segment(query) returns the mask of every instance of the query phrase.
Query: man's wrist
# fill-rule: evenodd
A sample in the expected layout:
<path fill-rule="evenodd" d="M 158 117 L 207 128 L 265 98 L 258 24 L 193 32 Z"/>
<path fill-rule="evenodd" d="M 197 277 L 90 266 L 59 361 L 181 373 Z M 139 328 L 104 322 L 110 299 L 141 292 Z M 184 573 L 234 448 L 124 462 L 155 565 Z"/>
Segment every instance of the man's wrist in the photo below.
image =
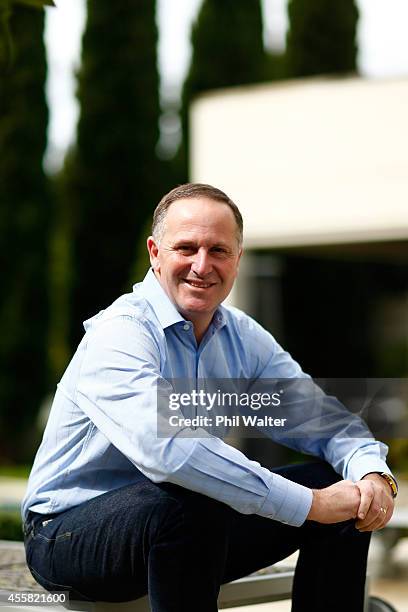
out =
<path fill-rule="evenodd" d="M 398 491 L 398 484 L 394 477 L 390 474 L 385 472 L 379 473 L 382 478 L 386 480 L 389 485 L 390 486 L 393 498 L 397 497 Z"/>
<path fill-rule="evenodd" d="M 387 483 L 390 489 L 393 498 L 397 497 L 398 491 L 398 484 L 394 477 L 390 474 L 386 472 L 371 472 L 364 475 L 362 479 L 366 478 L 368 476 L 373 475 L 377 476 Z"/>
<path fill-rule="evenodd" d="M 312 503 L 309 512 L 307 516 L 307 520 L 314 520 L 316 515 L 316 505 L 320 502 L 319 498 L 320 490 L 316 489 L 311 489 L 313 497 L 312 498 Z"/>

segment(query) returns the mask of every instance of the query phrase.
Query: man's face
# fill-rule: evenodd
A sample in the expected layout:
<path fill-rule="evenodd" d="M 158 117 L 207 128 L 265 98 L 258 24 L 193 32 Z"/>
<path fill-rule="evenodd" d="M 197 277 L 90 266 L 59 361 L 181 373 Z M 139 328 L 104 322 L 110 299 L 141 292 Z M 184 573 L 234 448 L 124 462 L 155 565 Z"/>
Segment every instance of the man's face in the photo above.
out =
<path fill-rule="evenodd" d="M 191 320 L 199 330 L 206 330 L 217 307 L 228 295 L 232 287 L 238 271 L 238 265 L 242 251 L 239 247 L 237 237 L 237 225 L 231 209 L 225 204 L 204 197 L 181 199 L 172 203 L 167 212 L 164 233 L 158 246 L 151 236 L 147 243 L 152 266 L 162 286 L 178 310 L 186 319 Z"/>

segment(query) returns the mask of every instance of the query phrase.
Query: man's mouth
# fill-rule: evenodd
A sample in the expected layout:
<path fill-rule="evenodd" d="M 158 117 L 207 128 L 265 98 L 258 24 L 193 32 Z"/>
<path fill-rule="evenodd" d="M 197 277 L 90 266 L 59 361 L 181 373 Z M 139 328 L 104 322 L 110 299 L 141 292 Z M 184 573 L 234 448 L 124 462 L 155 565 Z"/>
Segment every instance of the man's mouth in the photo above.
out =
<path fill-rule="evenodd" d="M 184 279 L 185 282 L 189 285 L 195 288 L 196 288 L 206 289 L 211 287 L 216 283 L 205 283 L 197 281 L 193 281 L 188 279 Z"/>

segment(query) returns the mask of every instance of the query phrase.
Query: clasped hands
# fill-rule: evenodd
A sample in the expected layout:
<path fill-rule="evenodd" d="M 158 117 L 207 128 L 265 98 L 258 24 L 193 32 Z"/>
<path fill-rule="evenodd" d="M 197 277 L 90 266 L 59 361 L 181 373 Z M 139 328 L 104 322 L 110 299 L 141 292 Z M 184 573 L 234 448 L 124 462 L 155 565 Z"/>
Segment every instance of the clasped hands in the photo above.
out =
<path fill-rule="evenodd" d="M 358 530 L 364 532 L 382 529 L 388 522 L 393 514 L 394 502 L 390 487 L 386 480 L 376 473 L 369 473 L 356 483 L 348 480 L 343 480 L 323 489 L 313 489 L 313 501 L 307 519 L 326 524 L 355 519 L 355 525 Z"/>

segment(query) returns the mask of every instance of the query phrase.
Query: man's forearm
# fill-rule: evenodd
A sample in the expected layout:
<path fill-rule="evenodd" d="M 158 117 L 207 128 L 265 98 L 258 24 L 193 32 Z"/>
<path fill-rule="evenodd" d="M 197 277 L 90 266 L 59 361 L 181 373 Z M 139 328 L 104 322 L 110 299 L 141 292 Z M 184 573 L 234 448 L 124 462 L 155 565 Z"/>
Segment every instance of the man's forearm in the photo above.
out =
<path fill-rule="evenodd" d="M 169 481 L 216 499 L 245 514 L 256 514 L 295 526 L 301 526 L 306 519 L 312 502 L 312 493 L 310 489 L 272 472 L 247 458 L 243 453 L 216 438 L 203 438 L 198 441 L 193 452 L 177 472 L 169 475 Z"/>

